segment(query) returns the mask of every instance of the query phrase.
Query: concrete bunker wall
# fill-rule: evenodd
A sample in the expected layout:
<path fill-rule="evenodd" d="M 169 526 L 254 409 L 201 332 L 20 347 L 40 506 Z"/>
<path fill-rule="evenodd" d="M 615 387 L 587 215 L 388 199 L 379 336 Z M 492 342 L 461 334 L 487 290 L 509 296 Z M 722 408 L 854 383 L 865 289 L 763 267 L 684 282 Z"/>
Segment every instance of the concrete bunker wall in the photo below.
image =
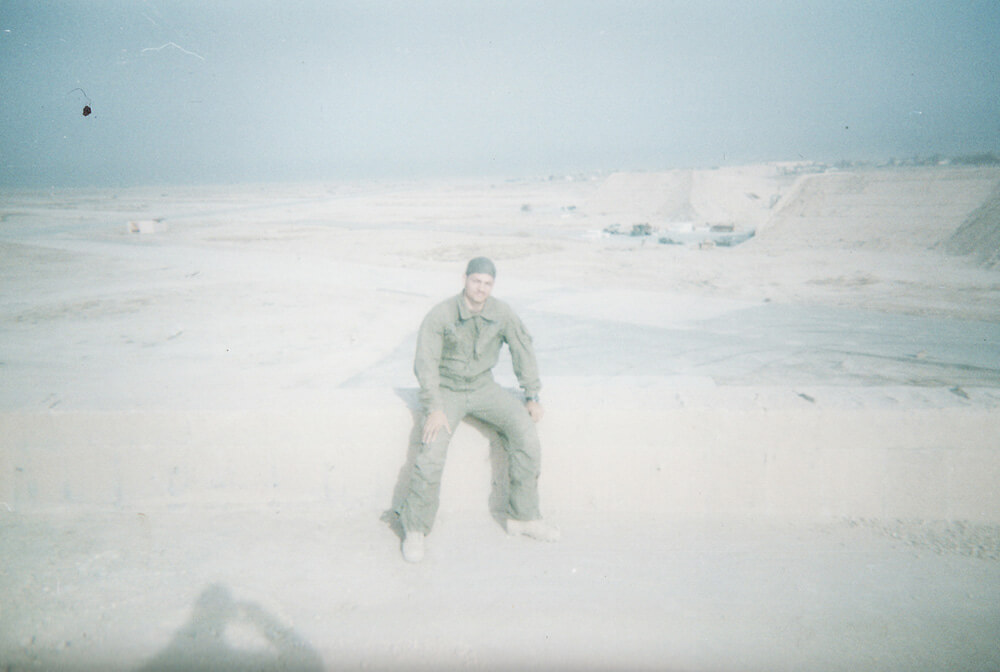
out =
<path fill-rule="evenodd" d="M 541 487 L 544 511 L 636 512 L 687 518 L 760 518 L 780 520 L 887 519 L 964 520 L 1000 523 L 1000 413 L 977 407 L 867 408 L 843 404 L 832 408 L 807 401 L 788 390 L 717 389 L 682 404 L 660 405 L 645 391 L 578 389 L 567 385 L 547 390 L 548 415 L 539 426 L 545 454 Z M 0 501 L 12 510 L 90 507 L 133 509 L 162 506 L 255 505 L 321 502 L 345 511 L 389 509 L 407 467 L 408 445 L 416 416 L 392 389 L 339 393 L 326 408 L 259 411 L 7 412 L 0 416 Z M 489 432 L 465 423 L 456 430 L 442 488 L 442 512 L 488 511 L 494 467 Z"/>

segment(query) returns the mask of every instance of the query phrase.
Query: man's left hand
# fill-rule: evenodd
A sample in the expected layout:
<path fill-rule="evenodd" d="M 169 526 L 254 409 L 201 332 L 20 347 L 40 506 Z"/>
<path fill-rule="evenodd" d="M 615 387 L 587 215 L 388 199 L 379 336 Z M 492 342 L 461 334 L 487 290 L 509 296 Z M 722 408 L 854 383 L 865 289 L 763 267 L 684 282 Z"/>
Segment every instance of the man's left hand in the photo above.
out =
<path fill-rule="evenodd" d="M 544 417 L 544 410 L 540 403 L 536 401 L 528 401 L 525 405 L 527 411 L 534 422 L 538 423 Z"/>

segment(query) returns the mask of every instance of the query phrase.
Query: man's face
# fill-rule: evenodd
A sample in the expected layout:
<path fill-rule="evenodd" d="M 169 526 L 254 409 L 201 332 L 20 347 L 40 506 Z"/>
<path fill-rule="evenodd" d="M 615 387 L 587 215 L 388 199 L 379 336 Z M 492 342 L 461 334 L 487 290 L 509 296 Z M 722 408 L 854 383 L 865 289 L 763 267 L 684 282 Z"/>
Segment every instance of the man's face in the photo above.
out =
<path fill-rule="evenodd" d="M 490 295 L 494 284 L 494 277 L 487 273 L 475 273 L 465 276 L 465 295 L 470 304 L 474 305 L 482 305 Z"/>

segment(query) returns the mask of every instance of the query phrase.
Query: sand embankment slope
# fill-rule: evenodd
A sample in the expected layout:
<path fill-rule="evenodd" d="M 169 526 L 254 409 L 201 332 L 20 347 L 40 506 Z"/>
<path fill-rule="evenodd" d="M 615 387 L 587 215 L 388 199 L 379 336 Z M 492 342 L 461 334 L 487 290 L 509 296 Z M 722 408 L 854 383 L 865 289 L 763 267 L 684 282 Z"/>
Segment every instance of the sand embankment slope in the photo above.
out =
<path fill-rule="evenodd" d="M 947 252 L 954 255 L 969 257 L 986 267 L 995 268 L 1000 264 L 1000 184 L 980 207 L 975 210 L 949 238 L 938 243 Z"/>

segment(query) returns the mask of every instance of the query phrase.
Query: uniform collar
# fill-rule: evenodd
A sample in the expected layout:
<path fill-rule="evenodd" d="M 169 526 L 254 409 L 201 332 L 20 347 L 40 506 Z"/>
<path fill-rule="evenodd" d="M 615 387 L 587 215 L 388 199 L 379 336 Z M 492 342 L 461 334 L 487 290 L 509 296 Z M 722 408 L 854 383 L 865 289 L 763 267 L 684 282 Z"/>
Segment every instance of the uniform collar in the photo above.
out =
<path fill-rule="evenodd" d="M 483 308 L 479 313 L 475 313 L 469 309 L 465 301 L 463 290 L 457 297 L 459 316 L 463 321 L 470 319 L 478 315 L 488 321 L 494 321 L 497 319 L 496 310 L 496 302 L 492 296 L 488 297 Z"/>

